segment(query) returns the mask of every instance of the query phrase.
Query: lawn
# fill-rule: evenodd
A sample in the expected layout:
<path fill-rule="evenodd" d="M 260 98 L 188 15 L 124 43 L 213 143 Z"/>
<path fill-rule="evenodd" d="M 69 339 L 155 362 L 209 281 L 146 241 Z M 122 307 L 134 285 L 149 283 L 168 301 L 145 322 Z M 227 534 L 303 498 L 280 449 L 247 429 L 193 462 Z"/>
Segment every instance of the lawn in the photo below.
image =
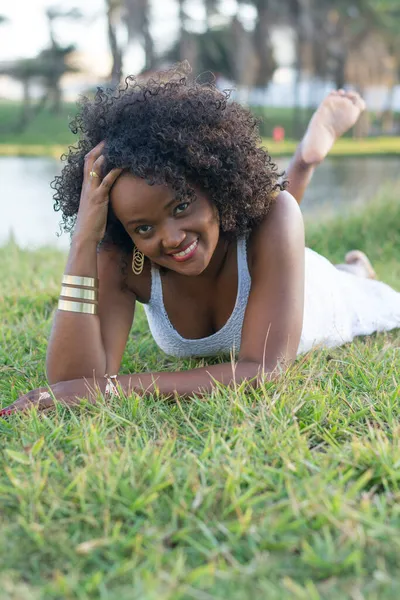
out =
<path fill-rule="evenodd" d="M 397 600 L 400 596 L 400 331 L 363 338 L 338 349 L 316 351 L 300 358 L 289 373 L 251 393 L 220 388 L 208 397 L 171 403 L 154 398 L 129 397 L 125 401 L 68 409 L 58 407 L 54 413 L 16 415 L 0 423 L 0 599 L 211 600 L 215 599 L 328 600 Z M 65 255 L 54 250 L 22 251 L 11 242 L 0 250 L 0 338 L 0 403 L 3 407 L 22 393 L 45 382 L 44 361 L 53 310 L 56 305 Z M 369 253 L 380 277 L 400 289 L 400 187 L 385 192 L 364 210 L 347 218 L 307 224 L 309 245 L 337 262 L 349 248 L 360 247 Z M 157 369 L 173 370 L 200 364 L 169 359 L 158 350 L 151 338 L 141 309 L 124 355 L 121 372 Z"/>
<path fill-rule="evenodd" d="M 76 142 L 75 137 L 69 130 L 68 123 L 76 113 L 76 103 L 65 103 L 60 114 L 53 114 L 46 111 L 41 112 L 25 131 L 16 134 L 11 127 L 18 121 L 18 115 L 21 108 L 17 103 L 0 101 L 0 123 L 7 124 L 0 129 L 0 156 L 51 156 L 58 159 L 62 153 L 66 151 L 68 146 Z M 262 115 L 263 121 L 262 130 L 264 134 L 263 143 L 268 149 L 272 156 L 291 156 L 298 142 L 293 138 L 292 123 L 292 110 L 285 108 L 265 108 L 262 112 L 255 110 L 256 114 Z M 392 137 L 376 137 L 357 139 L 346 137 L 338 140 L 329 156 L 382 156 L 400 155 L 400 137 Z M 286 130 L 286 140 L 282 142 L 275 142 L 271 139 L 273 126 L 278 124 L 283 125 Z M 312 110 L 304 114 L 304 128 L 312 114 Z"/>

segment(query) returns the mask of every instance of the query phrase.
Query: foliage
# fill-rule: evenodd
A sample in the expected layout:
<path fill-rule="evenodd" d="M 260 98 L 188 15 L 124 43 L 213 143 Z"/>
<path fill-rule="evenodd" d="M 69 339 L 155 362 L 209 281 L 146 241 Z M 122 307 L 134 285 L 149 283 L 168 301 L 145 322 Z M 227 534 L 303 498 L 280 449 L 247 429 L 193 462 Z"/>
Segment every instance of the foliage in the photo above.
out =
<path fill-rule="evenodd" d="M 59 407 L 55 413 L 22 415 L 0 421 L 0 525 L 0 599 L 36 600 L 68 598 L 115 600 L 195 600 L 265 598 L 269 600 L 354 600 L 397 600 L 400 594 L 399 541 L 400 512 L 399 331 L 360 339 L 340 349 L 316 351 L 299 359 L 289 374 L 253 393 L 220 389 L 205 399 L 167 403 L 154 398 L 143 400 L 135 398 L 69 410 Z M 0 319 L 0 398 L 3 406 L 23 392 L 44 382 L 44 355 L 65 256 L 54 250 L 22 251 L 11 242 L 0 250 Z M 400 287 L 400 270 L 396 259 L 400 253 L 398 189 L 380 199 L 349 219 L 309 224 L 309 243 L 335 260 L 356 243 L 368 250 L 380 276 Z M 123 361 L 122 372 L 143 369 L 178 369 L 199 363 L 170 360 L 155 347 L 140 310 Z"/>
<path fill-rule="evenodd" d="M 203 8 L 203 17 L 189 0 L 175 0 L 179 24 L 177 35 L 171 37 L 169 47 L 163 51 L 154 36 L 156 22 L 150 0 L 105 0 L 104 5 L 107 21 L 107 32 L 112 64 L 108 82 L 115 87 L 128 72 L 124 65 L 124 54 L 132 42 L 142 45 L 144 53 L 144 76 L 164 66 L 166 62 L 188 59 L 195 75 L 210 70 L 244 87 L 265 86 L 272 80 L 277 65 L 272 38 L 278 25 L 292 28 L 296 47 L 295 56 L 296 84 L 293 88 L 294 101 L 298 101 L 300 80 L 305 75 L 315 75 L 324 80 L 334 81 L 339 88 L 348 83 L 361 89 L 370 84 L 383 84 L 391 88 L 398 80 L 400 69 L 400 48 L 398 30 L 400 15 L 399 3 L 395 0 L 240 0 L 232 5 L 237 8 L 229 15 L 221 9 L 223 4 L 217 0 L 203 0 L 197 8 Z M 26 85 L 28 65 L 30 78 L 32 69 L 47 72 L 46 88 L 54 97 L 54 105 L 59 109 L 61 90 L 59 83 L 64 73 L 73 68 L 62 51 L 72 50 L 72 43 L 62 48 L 54 37 L 54 21 L 61 19 L 79 19 L 82 15 L 78 9 L 51 8 L 46 11 L 51 42 L 50 46 L 37 57 L 34 64 L 26 60 L 3 66 L 3 71 L 21 80 L 21 72 Z M 394 95 L 389 93 L 386 102 L 389 116 Z M 28 121 L 27 109 L 22 115 L 21 127 Z M 253 9 L 253 20 L 243 16 L 250 13 L 249 8 Z M 30 94 L 25 84 L 25 96 Z M 49 79 L 49 64 L 52 73 Z M 296 131 L 300 124 L 293 125 Z"/>
<path fill-rule="evenodd" d="M 54 23 L 58 18 L 69 19 L 78 19 L 82 17 L 78 9 L 64 10 L 53 7 L 47 9 L 46 13 L 49 30 L 50 44 L 39 52 L 36 57 L 27 59 L 25 58 L 13 60 L 0 65 L 0 74 L 5 75 L 22 83 L 23 89 L 23 99 L 22 108 L 17 121 L 8 123 L 2 127 L 3 131 L 18 133 L 24 131 L 43 109 L 47 104 L 51 103 L 50 110 L 56 113 L 62 112 L 62 94 L 61 81 L 65 74 L 80 71 L 77 67 L 71 63 L 71 57 L 76 49 L 74 44 L 62 45 L 56 40 L 54 32 Z M 40 83 L 43 89 L 43 94 L 39 101 L 34 105 L 31 96 L 31 86 L 33 82 Z"/>
<path fill-rule="evenodd" d="M 76 115 L 76 105 L 72 103 L 64 103 L 59 114 L 43 112 L 38 115 L 34 121 L 30 122 L 24 131 L 17 133 L 10 131 L 0 131 L 0 155 L 39 156 L 46 155 L 58 158 L 66 151 L 67 146 L 76 142 L 73 135 L 68 128 L 68 122 Z M 260 129 L 263 137 L 263 142 L 273 156 L 291 155 L 296 147 L 293 125 L 293 110 L 286 108 L 266 107 L 252 107 L 252 112 L 257 116 L 263 118 Z M 383 137 L 356 139 L 347 137 L 337 141 L 330 155 L 397 155 L 400 150 L 400 137 Z M 8 102 L 0 102 L 0 122 L 8 123 L 15 122 L 21 109 L 20 104 Z M 277 125 L 284 126 L 286 133 L 286 141 L 282 143 L 276 143 L 272 139 L 273 128 Z M 313 111 L 304 111 L 304 124 L 308 121 Z"/>
<path fill-rule="evenodd" d="M 234 42 L 232 29 L 228 27 L 214 29 L 208 29 L 202 33 L 194 33 L 190 36 L 196 43 L 197 48 L 196 71 L 200 73 L 210 71 L 216 75 L 222 75 L 230 80 L 235 80 L 236 71 L 235 58 L 232 48 Z M 165 58 L 173 62 L 179 61 L 180 57 L 180 43 L 178 39 L 170 50 L 165 54 Z"/>

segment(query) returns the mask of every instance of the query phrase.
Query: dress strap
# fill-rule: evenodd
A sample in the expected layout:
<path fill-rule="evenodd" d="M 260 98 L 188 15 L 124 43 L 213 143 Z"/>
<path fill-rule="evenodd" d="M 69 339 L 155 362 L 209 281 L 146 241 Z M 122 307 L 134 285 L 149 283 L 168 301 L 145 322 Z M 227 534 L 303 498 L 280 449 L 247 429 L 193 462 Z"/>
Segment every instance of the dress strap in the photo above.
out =
<path fill-rule="evenodd" d="M 248 268 L 247 251 L 247 236 L 245 235 L 237 238 L 237 254 L 238 276 L 238 287 L 242 290 L 243 286 L 247 289 L 251 281 L 250 273 Z"/>
<path fill-rule="evenodd" d="M 157 305 L 158 306 L 163 303 L 162 284 L 160 276 L 159 269 L 152 264 L 151 265 L 151 292 L 149 304 Z"/>

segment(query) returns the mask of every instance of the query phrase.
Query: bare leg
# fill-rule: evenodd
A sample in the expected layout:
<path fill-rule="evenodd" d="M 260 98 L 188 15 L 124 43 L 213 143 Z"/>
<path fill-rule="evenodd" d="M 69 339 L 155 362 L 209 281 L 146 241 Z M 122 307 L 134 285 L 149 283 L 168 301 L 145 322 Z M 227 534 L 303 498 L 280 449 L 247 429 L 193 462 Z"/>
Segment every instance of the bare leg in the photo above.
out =
<path fill-rule="evenodd" d="M 340 90 L 331 92 L 322 102 L 311 119 L 304 137 L 297 148 L 294 156 L 290 163 L 286 173 L 289 183 L 288 190 L 300 204 L 316 166 L 321 163 L 328 153 L 337 139 L 355 124 L 365 107 L 365 103 L 357 93 Z"/>
<path fill-rule="evenodd" d="M 358 250 L 352 250 L 346 254 L 345 259 L 345 264 L 341 264 L 335 265 L 337 269 L 345 271 L 357 276 L 372 279 L 376 279 L 376 274 L 367 256 L 362 252 Z"/>

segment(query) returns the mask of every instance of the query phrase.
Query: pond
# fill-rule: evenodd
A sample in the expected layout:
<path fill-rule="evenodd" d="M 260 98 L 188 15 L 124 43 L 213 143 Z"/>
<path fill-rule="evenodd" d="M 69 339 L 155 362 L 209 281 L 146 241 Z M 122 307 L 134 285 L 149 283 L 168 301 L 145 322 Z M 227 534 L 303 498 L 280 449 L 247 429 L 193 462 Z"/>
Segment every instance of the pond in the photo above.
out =
<path fill-rule="evenodd" d="M 55 235 L 59 231 L 60 213 L 54 212 L 50 182 L 61 169 L 60 162 L 50 158 L 37 158 L 3 157 L 0 161 L 1 216 L 0 223 L 0 245 L 6 242 L 11 233 L 20 246 L 32 248 L 49 244 L 64 249 L 69 247 L 69 234 Z M 327 208 L 331 211 L 344 210 L 355 202 L 366 201 L 372 198 L 384 183 L 400 179 L 399 160 L 395 157 L 369 158 L 335 158 L 325 160 L 316 171 L 302 203 L 302 208 L 305 213 Z M 288 159 L 281 159 L 278 164 L 282 170 L 288 165 Z"/>

